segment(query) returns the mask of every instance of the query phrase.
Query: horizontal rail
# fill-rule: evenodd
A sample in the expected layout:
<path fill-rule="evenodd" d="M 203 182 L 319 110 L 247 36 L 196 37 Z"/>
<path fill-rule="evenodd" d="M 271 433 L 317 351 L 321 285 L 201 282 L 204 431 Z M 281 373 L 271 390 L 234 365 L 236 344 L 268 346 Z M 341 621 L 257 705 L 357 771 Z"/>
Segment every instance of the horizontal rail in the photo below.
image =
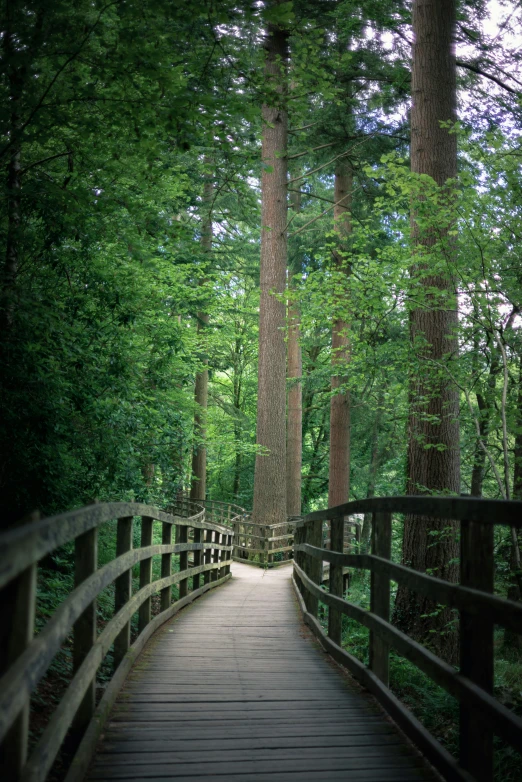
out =
<path fill-rule="evenodd" d="M 367 569 L 384 573 L 397 583 L 405 585 L 423 595 L 448 606 L 465 610 L 470 614 L 479 617 L 486 611 L 494 617 L 495 623 L 522 635 L 522 604 L 425 574 L 376 556 L 368 554 L 351 555 L 334 552 L 306 544 L 297 544 L 293 549 L 298 552 L 302 551 L 317 559 L 339 566 L 349 566 L 360 569 Z"/>
<path fill-rule="evenodd" d="M 298 528 L 312 521 L 324 521 L 356 514 L 373 513 L 395 513 L 459 521 L 464 520 L 485 524 L 498 524 L 522 528 L 522 501 L 493 500 L 470 497 L 451 497 L 406 496 L 402 497 L 385 497 L 365 499 L 354 501 L 328 509 L 312 512 L 296 523 Z"/>
<path fill-rule="evenodd" d="M 515 748 L 519 748 L 522 731 L 522 719 L 515 715 L 486 692 L 456 672 L 454 668 L 440 659 L 434 654 L 386 621 L 371 612 L 332 594 L 327 593 L 314 583 L 294 561 L 294 568 L 299 578 L 310 592 L 318 597 L 320 601 L 362 624 L 392 646 L 403 656 L 422 670 L 435 682 L 453 696 L 484 712 L 494 723 L 494 731 Z"/>
<path fill-rule="evenodd" d="M 187 518 L 176 516 L 140 503 L 102 503 L 89 506 L 11 529 L 1 535 L 2 557 L 0 561 L 0 589 L 29 566 L 61 546 L 108 521 L 124 517 L 136 517 L 147 516 L 175 526 L 187 526 L 198 529 L 210 529 L 223 533 L 231 532 L 229 527 L 205 521 L 205 510 L 200 511 L 196 516 Z"/>
<path fill-rule="evenodd" d="M 522 502 L 485 500 L 465 497 L 410 497 L 375 498 L 349 503 L 310 514 L 295 524 L 294 582 L 300 593 L 300 600 L 306 620 L 327 650 L 354 673 L 372 691 L 446 778 L 491 780 L 493 772 L 493 733 L 522 753 L 522 719 L 493 697 L 493 625 L 500 625 L 522 635 L 522 605 L 493 594 L 493 530 L 495 523 L 522 528 Z M 393 695 L 388 687 L 390 649 L 394 649 L 457 699 L 460 705 L 460 766 Z M 461 585 L 391 562 L 392 514 L 409 515 L 426 524 L 436 518 L 460 523 L 460 559 Z M 390 586 L 392 581 L 438 605 L 458 609 L 460 616 L 460 672 L 390 622 Z M 369 630 L 369 668 L 342 649 L 342 616 L 348 616 Z M 345 530 L 351 523 L 350 514 L 372 514 L 372 554 L 346 552 Z M 368 569 L 371 575 L 370 611 L 344 599 L 344 576 L 347 568 Z M 328 607 L 328 633 L 323 629 L 317 617 L 319 602 Z M 329 593 L 322 588 L 324 561 L 329 567 Z"/>
<path fill-rule="evenodd" d="M 95 687 L 97 671 L 107 654 L 113 649 L 115 670 L 111 692 L 117 692 L 132 649 L 137 650 L 154 629 L 193 599 L 230 578 L 234 533 L 230 527 L 206 520 L 206 510 L 196 503 L 185 503 L 181 514 L 167 512 L 139 503 L 108 503 L 93 505 L 46 519 L 26 523 L 0 535 L 0 547 L 3 555 L 0 576 L 2 623 L 7 642 L 0 682 L 0 733 L 2 770 L 9 781 L 43 782 L 68 732 L 75 743 L 93 731 L 92 725 L 95 718 Z M 36 570 L 40 559 L 74 539 L 75 543 L 75 586 L 54 612 L 38 635 L 34 637 L 34 617 L 36 602 Z M 29 698 L 72 632 L 73 638 L 73 677 L 28 760 Z M 97 532 L 101 524 L 117 520 L 115 558 L 100 568 L 97 564 Z M 114 583 L 114 614 L 97 635 L 96 602 L 98 595 Z M 133 519 L 141 515 L 141 546 L 133 550 Z M 130 646 L 130 620 L 138 616 L 138 639 Z M 139 565 L 139 588 L 132 594 L 132 568 Z M 160 612 L 153 618 L 151 597 L 160 592 Z M 153 525 L 161 522 L 161 544 L 153 544 Z M 152 578 L 154 557 L 160 559 L 161 576 Z M 179 587 L 179 598 L 173 605 L 171 589 L 176 583 Z M 179 556 L 179 569 L 173 570 L 173 555 Z M 176 542 L 172 542 L 172 528 L 176 530 Z M 189 563 L 188 554 L 193 553 L 194 564 Z"/>

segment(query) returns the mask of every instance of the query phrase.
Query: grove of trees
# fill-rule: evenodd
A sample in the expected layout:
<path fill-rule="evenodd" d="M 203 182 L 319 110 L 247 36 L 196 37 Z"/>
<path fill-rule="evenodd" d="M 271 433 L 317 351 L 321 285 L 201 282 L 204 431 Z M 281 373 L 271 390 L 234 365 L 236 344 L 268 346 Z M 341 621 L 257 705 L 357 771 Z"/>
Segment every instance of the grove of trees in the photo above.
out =
<path fill-rule="evenodd" d="M 513 0 L 305 0 L 238 3 L 231 0 L 76 0 L 10 0 L 2 6 L 1 129 L 2 196 L 0 318 L 0 501 L 4 527 L 37 509 L 47 515 L 93 501 L 133 498 L 161 505 L 180 492 L 241 504 L 261 523 L 274 523 L 325 506 L 376 495 L 437 493 L 522 499 L 522 268 L 518 247 L 522 238 L 521 9 Z M 416 568 L 455 580 L 459 530 L 426 519 L 404 518 L 394 542 L 395 556 Z M 456 642 L 450 612 L 398 591 L 394 621 L 453 662 Z M 513 599 L 521 599 L 520 545 L 515 532 L 496 533 L 498 587 Z M 369 545 L 370 517 L 363 521 L 362 546 Z M 516 654 L 516 640 L 502 640 Z"/>

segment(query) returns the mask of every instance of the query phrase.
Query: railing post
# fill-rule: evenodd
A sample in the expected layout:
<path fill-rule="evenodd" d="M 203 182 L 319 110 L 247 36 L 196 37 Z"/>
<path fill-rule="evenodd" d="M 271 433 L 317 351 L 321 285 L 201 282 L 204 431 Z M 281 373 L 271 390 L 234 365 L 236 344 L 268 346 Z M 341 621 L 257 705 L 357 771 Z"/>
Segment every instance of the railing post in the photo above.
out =
<path fill-rule="evenodd" d="M 307 523 L 304 527 L 304 542 L 314 547 L 323 548 L 322 521 L 314 521 Z M 322 576 L 322 561 L 305 553 L 303 562 L 304 566 L 303 569 L 310 579 L 319 586 L 321 584 Z M 309 612 L 317 619 L 319 599 L 306 590 L 304 596 L 305 603 Z"/>
<path fill-rule="evenodd" d="M 201 550 L 195 550 L 193 556 L 193 563 L 194 567 L 199 567 L 202 563 L 202 554 Z M 193 528 L 193 539 L 194 543 L 200 543 L 202 539 L 202 530 L 198 528 Z M 199 589 L 200 585 L 200 574 L 197 574 L 192 577 L 192 582 L 193 590 Z"/>
<path fill-rule="evenodd" d="M 184 578 L 179 583 L 179 595 L 180 599 L 186 597 L 188 593 L 188 578 Z M 182 544 L 188 542 L 188 526 L 180 526 L 179 528 L 178 542 Z M 182 551 L 179 556 L 180 571 L 186 570 L 188 567 L 188 551 Z"/>
<path fill-rule="evenodd" d="M 3 589 L 1 595 L 1 613 L 2 623 L 1 632 L 2 642 L 0 650 L 0 673 L 4 673 L 18 658 L 32 641 L 34 633 L 34 624 L 37 568 L 35 563 L 29 567 Z M 29 700 L 28 698 L 18 716 L 4 738 L 0 750 L 0 767 L 2 771 L 2 778 L 7 782 L 13 782 L 18 779 L 27 759 L 29 723 Z M 35 513 L 30 519 L 38 521 L 39 515 Z"/>
<path fill-rule="evenodd" d="M 152 546 L 153 526 L 153 518 L 143 516 L 141 520 L 141 548 Z M 138 617 L 138 628 L 140 634 L 149 623 L 151 619 L 151 597 L 148 597 L 140 607 Z M 152 576 L 152 558 L 148 558 L 140 561 L 140 576 L 139 585 L 140 589 L 150 584 Z"/>
<path fill-rule="evenodd" d="M 165 578 L 171 576 L 172 554 L 167 553 L 162 555 L 161 564 L 161 578 Z M 171 585 L 161 590 L 160 597 L 162 612 L 168 609 L 171 604 Z M 163 521 L 162 526 L 162 545 L 170 545 L 172 541 L 172 525 Z"/>
<path fill-rule="evenodd" d="M 477 617 L 460 610 L 460 673 L 489 693 L 493 693 L 494 673 L 493 669 L 494 659 L 493 633 L 494 629 L 491 615 L 485 613 Z M 461 526 L 460 561 L 461 585 L 492 593 L 494 585 L 493 523 L 481 523 L 462 520 Z M 475 709 L 461 702 L 460 707 L 460 763 L 479 782 L 490 782 L 493 778 L 493 733 L 490 720 Z"/>
<path fill-rule="evenodd" d="M 73 633 L 73 671 L 76 672 L 92 648 L 96 638 L 96 599 L 86 609 L 75 623 Z M 75 538 L 75 556 L 74 585 L 78 586 L 97 570 L 97 529 L 95 528 Z M 93 677 L 75 716 L 72 727 L 73 740 L 79 742 L 94 713 L 95 707 L 95 697 L 96 677 Z"/>
<path fill-rule="evenodd" d="M 339 516 L 331 519 L 330 546 L 331 551 L 343 553 L 344 543 L 344 516 Z M 341 646 L 342 630 L 342 613 L 331 607 L 328 608 L 328 634 L 331 640 Z M 343 597 L 343 566 L 336 565 L 330 564 L 329 585 L 329 590 L 331 594 L 339 597 Z"/>
<path fill-rule="evenodd" d="M 210 564 L 212 560 L 212 548 L 210 547 L 205 549 L 204 554 L 204 560 L 205 564 Z M 205 544 L 212 544 L 213 534 L 213 530 L 205 530 Z M 204 572 L 204 584 L 210 583 L 211 577 L 211 571 L 209 570 Z"/>
<path fill-rule="evenodd" d="M 219 563 L 220 559 L 220 550 L 217 548 L 213 548 L 213 557 L 212 559 L 213 563 Z M 214 544 L 220 545 L 221 535 L 218 531 L 214 531 Z M 217 580 L 219 576 L 218 569 L 211 570 L 211 580 L 213 581 Z"/>
<path fill-rule="evenodd" d="M 116 557 L 126 553 L 132 549 L 133 517 L 124 517 L 117 520 L 117 530 Z M 132 588 L 132 573 L 130 568 L 115 580 L 115 614 L 127 603 L 131 596 Z M 114 644 L 114 663 L 115 669 L 117 668 L 127 653 L 130 643 L 130 622 L 127 622 L 116 638 Z"/>
<path fill-rule="evenodd" d="M 227 554 L 227 565 L 225 571 L 226 575 L 231 574 L 231 566 L 233 550 L 233 535 L 229 534 L 227 537 L 227 544 L 231 549 Z"/>
<path fill-rule="evenodd" d="M 371 612 L 389 622 L 390 616 L 390 581 L 389 577 L 378 571 L 371 570 L 371 584 L 370 607 Z M 391 513 L 374 513 L 372 523 L 372 554 L 388 560 L 391 558 L 391 536 L 392 520 Z M 387 687 L 389 682 L 389 645 L 372 632 L 370 632 L 369 660 L 371 669 Z"/>

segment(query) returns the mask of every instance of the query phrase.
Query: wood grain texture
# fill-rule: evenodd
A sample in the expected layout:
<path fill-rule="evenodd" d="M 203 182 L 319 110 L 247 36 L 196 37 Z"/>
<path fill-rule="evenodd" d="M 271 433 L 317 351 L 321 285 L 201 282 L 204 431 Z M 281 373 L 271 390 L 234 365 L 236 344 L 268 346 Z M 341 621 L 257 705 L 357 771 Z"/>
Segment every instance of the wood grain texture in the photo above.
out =
<path fill-rule="evenodd" d="M 148 644 L 134 666 L 107 723 L 88 776 L 89 780 L 139 779 L 208 780 L 218 778 L 244 780 L 312 780 L 349 779 L 353 782 L 387 780 L 419 780 L 436 778 L 369 697 L 361 694 L 310 638 L 301 621 L 291 584 L 291 566 L 267 571 L 233 563 L 231 580 L 218 590 L 203 597 L 162 628 Z"/>

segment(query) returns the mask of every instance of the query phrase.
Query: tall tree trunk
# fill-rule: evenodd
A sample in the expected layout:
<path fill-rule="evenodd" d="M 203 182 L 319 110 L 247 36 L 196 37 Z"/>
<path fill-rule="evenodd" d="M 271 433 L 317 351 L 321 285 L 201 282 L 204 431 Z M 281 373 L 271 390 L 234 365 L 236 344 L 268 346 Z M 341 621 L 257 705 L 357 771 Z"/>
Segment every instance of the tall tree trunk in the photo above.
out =
<path fill-rule="evenodd" d="M 370 446 L 371 451 L 370 456 L 369 472 L 366 497 L 368 499 L 374 498 L 379 464 L 379 433 L 382 417 L 382 406 L 384 399 L 383 389 L 379 394 L 376 413 L 372 428 Z M 371 534 L 371 527 L 372 513 L 364 513 L 363 524 L 361 534 L 361 549 L 362 553 L 368 553 Z"/>
<path fill-rule="evenodd" d="M 347 502 L 349 498 L 350 466 L 350 396 L 348 390 L 337 391 L 347 381 L 343 374 L 350 359 L 350 349 L 348 333 L 349 325 L 343 317 L 335 317 L 332 329 L 332 368 L 330 412 L 330 447 L 329 470 L 328 505 L 332 507 Z M 334 253 L 334 263 L 336 268 L 346 274 L 350 274 L 350 264 L 346 257 L 346 240 L 352 231 L 351 214 L 353 174 L 350 164 L 342 160 L 336 165 L 334 192 L 334 224 L 339 244 L 338 249 Z"/>
<path fill-rule="evenodd" d="M 512 499 L 517 500 L 522 500 L 522 356 L 519 360 L 519 373 L 517 407 L 517 422 L 514 449 L 514 467 Z M 507 598 L 513 601 L 520 601 L 522 597 L 520 586 L 522 576 L 520 572 L 518 538 L 517 533 L 512 531 L 512 543 L 510 549 L 510 582 L 507 593 Z M 505 628 L 504 632 L 503 645 L 505 649 L 514 649 L 518 651 L 522 650 L 522 636 Z"/>
<path fill-rule="evenodd" d="M 302 384 L 300 379 L 302 375 L 302 357 L 300 339 L 300 306 L 292 298 L 292 294 L 295 289 L 293 274 L 297 271 L 293 263 L 289 269 L 289 285 L 287 361 L 287 376 L 290 383 L 288 391 L 287 440 L 287 516 L 301 516 L 301 482 L 302 460 Z M 301 198 L 300 193 L 291 193 L 291 200 L 292 206 L 295 212 L 299 212 L 301 207 Z"/>
<path fill-rule="evenodd" d="M 283 523 L 286 519 L 286 360 L 284 295 L 286 284 L 287 254 L 287 162 L 286 158 L 287 142 L 286 80 L 288 32 L 269 22 L 265 42 L 265 74 L 267 86 L 272 89 L 275 98 L 262 106 L 262 211 L 260 277 L 260 301 L 257 424 L 256 442 L 262 451 L 256 455 L 254 486 L 253 519 L 260 524 Z M 274 0 L 269 7 L 275 8 L 281 4 L 281 0 Z"/>
<path fill-rule="evenodd" d="M 430 371 L 436 361 L 439 365 L 456 352 L 457 305 L 450 280 L 443 274 L 433 274 L 429 272 L 430 254 L 434 244 L 441 239 L 440 233 L 421 231 L 412 213 L 414 243 L 422 252 L 416 272 L 418 289 L 427 304 L 412 311 L 410 316 L 411 338 L 414 346 L 422 345 L 418 364 L 420 372 L 410 380 L 410 398 L 407 494 L 460 492 L 459 431 L 459 393 L 442 371 Z M 440 123 L 456 121 L 456 72 L 454 46 L 455 0 L 413 0 L 413 47 L 411 137 L 411 165 L 413 173 L 430 175 L 440 187 L 456 175 L 456 136 Z M 402 558 L 409 567 L 456 582 L 458 549 L 455 523 L 417 517 L 405 517 Z M 447 629 L 451 616 L 450 610 L 440 610 L 431 602 L 400 586 L 396 598 L 395 619 L 401 629 L 416 639 L 426 642 L 440 655 L 453 662 L 457 659 L 458 647 L 457 633 Z M 452 199 L 449 189 L 446 198 Z"/>
<path fill-rule="evenodd" d="M 204 356 L 203 361 L 204 367 L 196 373 L 195 387 L 194 440 L 192 459 L 192 465 L 190 499 L 197 500 L 206 498 L 206 420 L 208 404 L 208 357 Z M 200 243 L 204 252 L 210 254 L 212 250 L 213 231 L 212 226 L 212 208 L 214 188 L 212 179 L 209 175 L 204 185 L 202 229 Z M 198 317 L 197 333 L 199 342 L 204 342 L 204 334 L 210 318 L 207 313 L 199 312 Z M 207 158 L 205 161 L 208 167 L 210 162 Z"/>

